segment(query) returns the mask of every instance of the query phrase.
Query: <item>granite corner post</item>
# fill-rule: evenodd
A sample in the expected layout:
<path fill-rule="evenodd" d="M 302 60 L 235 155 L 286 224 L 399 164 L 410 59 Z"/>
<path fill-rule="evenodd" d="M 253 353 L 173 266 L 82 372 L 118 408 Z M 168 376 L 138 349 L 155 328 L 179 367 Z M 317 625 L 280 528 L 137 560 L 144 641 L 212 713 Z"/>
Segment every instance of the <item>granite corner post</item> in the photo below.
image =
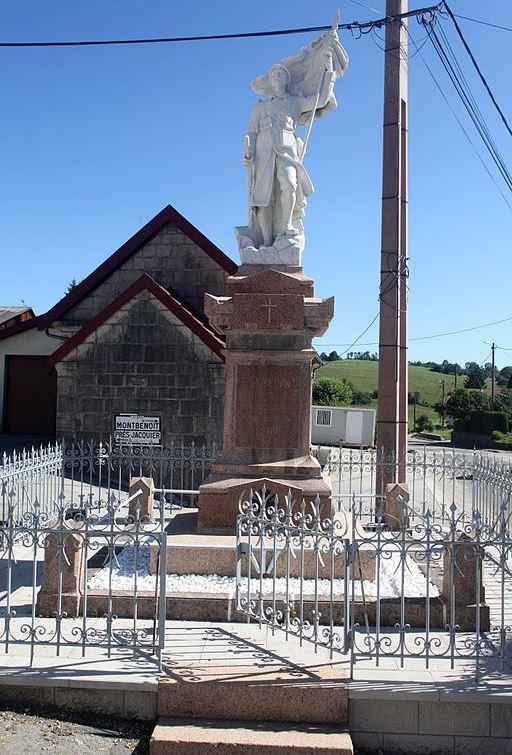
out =
<path fill-rule="evenodd" d="M 226 336 L 226 373 L 223 450 L 200 489 L 199 499 L 198 529 L 202 531 L 235 531 L 240 497 L 251 489 L 260 490 L 264 485 L 282 499 L 290 487 L 295 500 L 320 498 L 323 517 L 332 514 L 330 481 L 324 477 L 319 464 L 310 454 L 310 428 L 313 349 L 312 338 L 324 334 L 333 316 L 334 298 L 322 300 L 314 298 L 313 281 L 305 276 L 301 267 L 245 264 L 228 281 L 228 296 L 218 297 L 205 294 L 205 311 L 212 326 Z"/>

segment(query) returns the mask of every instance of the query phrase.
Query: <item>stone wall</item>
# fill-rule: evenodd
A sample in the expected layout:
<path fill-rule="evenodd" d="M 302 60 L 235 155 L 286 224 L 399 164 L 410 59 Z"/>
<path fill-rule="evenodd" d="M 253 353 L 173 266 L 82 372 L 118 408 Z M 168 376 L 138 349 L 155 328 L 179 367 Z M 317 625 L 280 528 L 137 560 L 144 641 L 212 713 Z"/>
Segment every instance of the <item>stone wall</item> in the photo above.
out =
<path fill-rule="evenodd" d="M 82 325 L 91 319 L 145 272 L 165 288 L 171 287 L 197 312 L 204 312 L 204 296 L 206 292 L 218 295 L 226 294 L 226 283 L 227 273 L 190 239 L 172 224 L 170 222 L 115 271 L 88 296 L 65 314 L 62 319 L 53 325 L 63 328 L 76 325 Z"/>
<path fill-rule="evenodd" d="M 221 442 L 224 392 L 224 365 L 221 359 L 147 291 L 142 291 L 58 364 L 57 435 L 69 438 L 108 438 L 113 431 L 114 415 L 127 412 L 148 413 L 161 416 L 164 445 L 174 441 L 188 443 L 193 440 L 200 443 Z M 83 302 L 82 313 L 85 317 L 87 306 L 92 307 L 89 299 Z"/>

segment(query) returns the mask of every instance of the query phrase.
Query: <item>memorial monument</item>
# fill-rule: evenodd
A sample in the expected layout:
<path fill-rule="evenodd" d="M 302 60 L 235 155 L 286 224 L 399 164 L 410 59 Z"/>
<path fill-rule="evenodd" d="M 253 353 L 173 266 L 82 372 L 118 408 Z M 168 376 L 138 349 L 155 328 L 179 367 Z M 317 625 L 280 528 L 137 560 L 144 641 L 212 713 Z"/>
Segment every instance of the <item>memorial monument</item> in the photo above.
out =
<path fill-rule="evenodd" d="M 198 529 L 205 531 L 234 531 L 241 494 L 264 487 L 282 497 L 289 489 L 298 502 L 320 496 L 323 515 L 331 515 L 331 487 L 310 451 L 310 429 L 312 366 L 315 355 L 311 340 L 325 332 L 333 316 L 334 299 L 315 299 L 313 281 L 304 274 L 301 261 L 305 243 L 303 220 L 308 196 L 313 192 L 313 184 L 303 163 L 314 120 L 335 108 L 334 83 L 347 69 L 349 59 L 337 36 L 338 18 L 331 29 L 296 56 L 282 60 L 252 82 L 253 91 L 267 98 L 255 105 L 244 142 L 244 162 L 247 170 L 249 194 L 249 224 L 235 229 L 242 265 L 227 280 L 229 296 L 205 295 L 205 312 L 212 326 L 226 336 L 226 380 L 223 449 L 199 491 Z M 306 126 L 303 140 L 296 132 L 299 126 Z"/>

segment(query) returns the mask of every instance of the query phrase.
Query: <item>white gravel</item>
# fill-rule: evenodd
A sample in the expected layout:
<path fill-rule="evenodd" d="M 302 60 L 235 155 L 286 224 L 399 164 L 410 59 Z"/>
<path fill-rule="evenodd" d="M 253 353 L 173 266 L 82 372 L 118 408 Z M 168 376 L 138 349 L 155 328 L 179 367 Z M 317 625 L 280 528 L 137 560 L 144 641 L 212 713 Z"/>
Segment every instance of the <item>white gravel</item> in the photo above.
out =
<path fill-rule="evenodd" d="M 133 591 L 135 583 L 135 548 L 127 545 L 111 563 L 99 570 L 88 582 L 88 589 L 109 589 L 110 583 L 113 590 Z M 184 575 L 168 574 L 166 579 L 167 593 L 235 594 L 236 586 L 235 577 L 190 574 Z M 390 557 L 381 559 L 380 594 L 381 598 L 393 598 L 400 597 L 402 590 L 402 577 L 399 553 L 392 553 Z M 405 597 L 425 597 L 427 586 L 426 579 L 416 563 L 411 557 L 407 556 L 403 575 L 404 593 Z M 147 591 L 154 592 L 156 577 L 149 573 L 149 546 L 144 546 L 138 549 L 136 577 L 137 591 Z M 288 581 L 288 592 L 290 597 L 298 598 L 300 594 L 300 579 L 291 577 Z M 331 593 L 331 580 L 321 579 L 318 582 L 318 597 L 328 597 Z M 374 598 L 377 594 L 377 582 L 363 581 L 365 598 Z M 314 580 L 303 580 L 303 596 L 315 596 Z M 334 578 L 332 588 L 334 596 L 343 596 L 344 580 Z M 286 595 L 286 578 L 276 578 L 275 583 L 276 595 Z M 262 582 L 263 594 L 267 595 L 272 594 L 274 582 L 273 578 L 265 577 Z M 260 590 L 260 578 L 252 578 L 251 583 L 251 596 L 256 596 Z M 354 583 L 354 594 L 359 597 L 362 595 L 361 582 L 357 579 Z M 430 597 L 438 597 L 439 590 L 431 583 L 429 593 Z M 242 578 L 242 589 L 247 591 L 247 578 Z"/>

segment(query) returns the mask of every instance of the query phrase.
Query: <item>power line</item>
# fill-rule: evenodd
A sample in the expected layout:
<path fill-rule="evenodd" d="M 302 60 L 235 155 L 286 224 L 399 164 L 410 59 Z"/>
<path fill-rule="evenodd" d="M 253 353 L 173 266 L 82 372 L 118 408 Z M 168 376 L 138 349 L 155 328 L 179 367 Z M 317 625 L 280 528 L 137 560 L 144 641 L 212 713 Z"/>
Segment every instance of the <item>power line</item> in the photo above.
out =
<path fill-rule="evenodd" d="M 179 37 L 171 37 L 122 39 L 62 41 L 28 41 L 0 42 L 0 47 L 65 47 L 149 44 L 175 43 L 253 38 L 328 31 L 333 27 L 329 26 L 310 26 L 310 27 L 225 34 L 209 35 L 199 35 Z M 338 24 L 338 30 L 351 30 L 356 29 L 364 33 L 369 33 L 373 28 L 382 26 L 391 22 L 427 13 L 434 14 L 440 12 L 443 2 L 436 5 L 410 11 L 392 16 L 385 16 L 374 21 L 362 22 L 355 21 L 344 24 Z M 365 6 L 372 10 L 369 6 Z"/>
<path fill-rule="evenodd" d="M 512 130 L 499 105 L 498 104 L 494 95 L 475 58 L 450 7 L 446 1 L 444 0 L 444 5 L 467 52 L 477 72 L 493 103 L 510 135 L 512 136 Z"/>
<path fill-rule="evenodd" d="M 432 22 L 422 20 L 434 48 L 447 74 L 490 155 L 510 190 L 512 190 L 512 177 L 492 138 L 489 130 L 463 75 L 462 76 L 457 72 L 458 63 L 453 63 L 450 58 L 436 32 Z"/>
<path fill-rule="evenodd" d="M 380 313 L 378 311 L 377 313 L 370 323 L 361 333 L 348 348 L 344 351 L 342 353 L 340 356 L 342 356 L 347 353 L 357 344 L 360 339 L 370 328 L 375 322 L 378 318 Z"/>
<path fill-rule="evenodd" d="M 432 70 L 426 61 L 411 33 L 409 29 L 407 29 L 408 36 L 414 45 L 425 67 L 452 114 L 481 163 L 487 173 L 508 207 L 512 210 L 512 205 L 508 200 L 477 148 L 463 124 L 454 109 L 449 99 L 441 87 Z"/>
<path fill-rule="evenodd" d="M 426 340 L 460 334 L 512 321 L 512 317 L 508 317 L 499 320 L 463 329 L 447 332 L 412 338 L 407 339 L 410 341 L 415 341 Z M 378 316 L 377 314 L 368 326 L 349 347 L 344 353 L 347 353 L 369 329 L 374 323 Z M 359 345 L 361 346 L 374 346 L 378 345 L 378 342 L 366 342 Z M 337 344 L 341 346 L 345 344 Z"/>
<path fill-rule="evenodd" d="M 512 32 L 512 28 L 501 25 L 496 24 L 479 19 L 469 17 L 459 14 L 452 14 L 456 17 L 472 22 L 487 26 L 506 31 Z"/>
<path fill-rule="evenodd" d="M 378 16 L 382 12 L 378 10 L 368 5 L 367 5 L 359 0 L 350 0 L 351 2 L 367 9 L 377 14 Z"/>

